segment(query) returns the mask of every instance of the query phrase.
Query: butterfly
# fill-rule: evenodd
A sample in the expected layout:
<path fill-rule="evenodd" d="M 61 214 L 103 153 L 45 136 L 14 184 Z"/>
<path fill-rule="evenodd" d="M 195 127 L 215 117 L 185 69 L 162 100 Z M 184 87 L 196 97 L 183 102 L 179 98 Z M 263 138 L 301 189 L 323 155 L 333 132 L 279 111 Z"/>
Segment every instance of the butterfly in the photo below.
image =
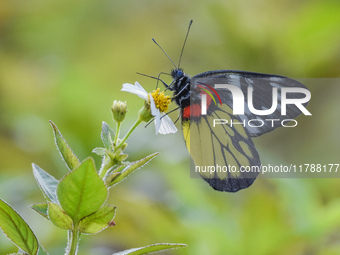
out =
<path fill-rule="evenodd" d="M 217 70 L 204 72 L 191 77 L 184 72 L 180 65 L 181 59 L 192 21 L 190 22 L 180 57 L 179 63 L 177 66 L 160 46 L 153 40 L 173 63 L 175 67 L 171 72 L 172 81 L 169 85 L 158 77 L 157 79 L 163 83 L 167 89 L 173 92 L 173 100 L 179 106 L 184 140 L 195 165 L 195 169 L 210 186 L 218 191 L 233 192 L 248 188 L 255 180 L 261 168 L 261 163 L 259 155 L 251 138 L 260 136 L 292 121 L 304 110 L 305 115 L 309 113 L 305 108 L 310 98 L 300 91 L 305 91 L 308 95 L 309 90 L 301 83 L 293 79 L 282 76 L 276 75 L 234 70 Z M 234 92 L 215 84 L 226 84 L 234 87 Z M 243 110 L 242 114 L 234 114 L 236 102 L 239 102 L 238 107 Z M 299 100 L 300 104 L 286 104 L 285 100 L 295 100 Z M 238 99 L 233 95 L 238 91 Z M 202 103 L 204 94 L 205 104 Z M 282 114 L 283 106 L 285 114 Z"/>

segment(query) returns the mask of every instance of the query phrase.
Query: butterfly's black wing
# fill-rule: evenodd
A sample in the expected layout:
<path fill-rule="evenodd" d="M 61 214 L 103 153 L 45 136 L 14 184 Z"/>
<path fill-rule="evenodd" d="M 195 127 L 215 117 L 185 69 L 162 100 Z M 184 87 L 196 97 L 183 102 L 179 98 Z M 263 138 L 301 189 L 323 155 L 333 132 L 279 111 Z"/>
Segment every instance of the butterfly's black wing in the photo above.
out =
<path fill-rule="evenodd" d="M 259 127 L 252 127 L 247 125 L 246 128 L 250 135 L 251 136 L 255 137 L 271 131 L 281 126 L 281 121 L 285 119 L 295 119 L 302 111 L 293 104 L 287 104 L 286 111 L 286 115 L 281 115 L 281 88 L 300 88 L 307 89 L 303 84 L 293 79 L 282 76 L 233 70 L 216 70 L 199 74 L 191 78 L 191 96 L 195 101 L 195 93 L 201 93 L 196 88 L 198 84 L 207 84 L 213 87 L 216 84 L 228 84 L 236 86 L 241 89 L 246 100 L 248 96 L 248 87 L 253 88 L 253 105 L 255 109 L 260 110 L 270 109 L 273 105 L 272 92 L 272 88 L 277 88 L 277 97 L 278 101 L 276 110 L 272 113 L 268 115 L 261 116 L 253 114 L 249 109 L 248 105 L 245 101 L 244 111 L 245 109 L 244 115 L 239 115 L 240 119 L 246 121 L 258 119 L 262 120 L 263 126 Z M 233 108 L 233 100 L 231 92 L 225 89 L 216 89 L 222 100 L 222 102 Z M 305 96 L 300 93 L 288 93 L 287 98 L 302 98 Z M 307 102 L 302 105 L 307 106 L 308 102 Z M 257 122 L 253 126 L 259 126 Z"/>
<path fill-rule="evenodd" d="M 222 119 L 229 122 L 239 123 L 253 119 L 276 119 L 280 121 L 284 119 L 294 119 L 302 112 L 292 105 L 287 105 L 287 112 L 286 116 L 281 116 L 280 104 L 281 98 L 281 88 L 288 87 L 306 88 L 304 85 L 292 79 L 280 76 L 248 72 L 222 70 L 206 72 L 195 76 L 191 79 L 190 86 L 190 106 L 182 107 L 182 125 L 184 137 L 188 149 L 195 164 L 195 170 L 202 170 L 198 172 L 214 189 L 222 191 L 233 192 L 249 187 L 255 180 L 261 168 L 260 158 L 251 138 L 251 137 L 258 136 L 275 129 L 279 126 L 280 122 L 270 122 L 264 121 L 265 125 L 261 127 L 252 127 L 248 125 L 244 126 L 239 124 L 235 125 L 214 125 L 214 119 Z M 272 114 L 265 116 L 258 116 L 251 113 L 245 101 L 245 115 L 233 115 L 233 100 L 231 92 L 225 89 L 215 89 L 222 100 L 222 104 L 214 104 L 212 100 L 208 103 L 206 116 L 201 114 L 201 98 L 202 90 L 200 90 L 198 85 L 207 85 L 212 87 L 216 84 L 227 84 L 234 85 L 241 89 L 246 99 L 248 94 L 247 87 L 252 86 L 254 90 L 254 98 L 253 102 L 256 109 L 269 109 L 272 105 L 272 87 L 278 87 L 278 107 Z M 298 98 L 301 96 L 298 92 L 288 95 L 292 98 Z M 226 171 L 217 171 L 219 167 L 228 167 Z M 216 95 L 214 95 L 216 101 L 218 102 Z"/>

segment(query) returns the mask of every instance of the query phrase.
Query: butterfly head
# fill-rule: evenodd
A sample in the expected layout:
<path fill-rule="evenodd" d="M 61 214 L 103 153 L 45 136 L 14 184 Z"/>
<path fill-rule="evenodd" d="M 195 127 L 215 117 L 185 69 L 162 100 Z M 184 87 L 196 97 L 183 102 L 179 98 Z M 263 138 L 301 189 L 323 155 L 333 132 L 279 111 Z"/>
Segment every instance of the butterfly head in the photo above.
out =
<path fill-rule="evenodd" d="M 183 71 L 183 69 L 179 68 L 175 69 L 174 68 L 171 72 L 171 77 L 172 75 L 173 79 L 177 80 L 181 78 L 185 75 Z"/>

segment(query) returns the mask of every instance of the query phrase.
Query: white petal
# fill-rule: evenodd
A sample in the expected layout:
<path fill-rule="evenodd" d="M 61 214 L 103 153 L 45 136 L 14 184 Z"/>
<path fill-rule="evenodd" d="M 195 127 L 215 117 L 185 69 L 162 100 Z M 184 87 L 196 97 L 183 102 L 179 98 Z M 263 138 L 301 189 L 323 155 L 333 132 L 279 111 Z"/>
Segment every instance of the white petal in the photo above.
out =
<path fill-rule="evenodd" d="M 154 118 L 156 133 L 157 136 L 158 132 L 158 131 L 161 125 L 161 115 L 160 111 L 155 105 L 154 100 L 151 94 L 150 93 L 150 98 L 151 114 L 156 118 Z"/>
<path fill-rule="evenodd" d="M 127 83 L 125 83 L 123 84 L 123 88 L 120 90 L 123 91 L 128 92 L 136 95 L 145 100 L 148 100 L 148 94 L 144 88 L 137 82 L 135 82 L 135 85 Z"/>
<path fill-rule="evenodd" d="M 165 134 L 176 133 L 177 131 L 177 129 L 175 125 L 172 121 L 168 115 L 163 115 L 161 119 L 161 123 L 160 127 L 158 131 L 161 134 Z"/>
<path fill-rule="evenodd" d="M 156 136 L 159 132 L 159 130 L 161 127 L 162 122 L 161 118 L 161 114 L 158 109 L 158 112 L 155 117 L 154 120 L 155 124 L 155 128 Z"/>
<path fill-rule="evenodd" d="M 160 113 L 159 109 L 156 108 L 153 97 L 152 96 L 150 92 L 149 97 L 150 99 L 151 113 L 153 116 L 157 116 L 155 115 L 158 114 L 160 115 Z"/>
<path fill-rule="evenodd" d="M 145 89 L 142 87 L 138 81 L 136 81 L 135 84 L 135 86 L 140 88 L 146 92 L 147 93 Z"/>

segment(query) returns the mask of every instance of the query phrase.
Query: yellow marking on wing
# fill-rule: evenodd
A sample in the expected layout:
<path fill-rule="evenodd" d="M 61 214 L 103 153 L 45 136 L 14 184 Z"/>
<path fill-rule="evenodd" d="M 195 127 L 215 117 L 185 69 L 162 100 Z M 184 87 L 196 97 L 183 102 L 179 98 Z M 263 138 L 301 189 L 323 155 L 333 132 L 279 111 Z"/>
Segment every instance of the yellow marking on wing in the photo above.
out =
<path fill-rule="evenodd" d="M 228 134 L 229 135 L 233 137 L 235 135 L 234 131 L 229 127 L 231 126 L 225 125 L 225 128 Z"/>
<path fill-rule="evenodd" d="M 223 126 L 228 134 L 228 135 L 233 136 L 235 135 L 235 133 L 231 127 L 230 128 L 231 118 L 229 114 L 225 114 L 224 112 L 220 111 L 218 111 L 217 114 L 217 116 L 228 121 L 226 124 L 221 125 L 217 125 L 214 127 L 212 127 L 213 130 L 217 128 L 215 127 L 222 126 Z M 228 108 L 230 109 L 229 106 Z M 215 119 L 215 116 L 214 117 Z"/>
<path fill-rule="evenodd" d="M 252 152 L 247 142 L 249 138 L 242 124 L 233 125 L 233 128 L 230 127 L 231 118 L 233 118 L 233 122 L 241 122 L 241 121 L 232 117 L 228 113 L 232 113 L 232 109 L 226 105 L 222 109 L 226 112 L 219 111 L 210 116 L 206 115 L 208 122 L 203 118 L 199 121 L 183 122 L 183 133 L 186 145 L 195 164 L 197 166 L 202 170 L 207 170 L 206 172 L 199 172 L 202 177 L 207 179 L 218 178 L 224 180 L 231 176 L 233 178 L 240 178 L 241 174 L 240 170 L 240 166 L 248 166 L 251 164 L 248 158 L 253 158 Z M 212 173 L 208 170 L 215 166 L 216 171 L 218 165 L 222 171 L 222 167 L 235 166 L 236 168 L 235 172 L 231 171 L 227 172 L 221 171 Z M 228 120 L 228 124 L 222 125 L 217 125 L 213 127 L 213 118 L 219 118 Z M 240 146 L 239 150 L 234 146 L 233 141 Z M 238 132 L 241 136 L 236 136 Z M 245 141 L 236 141 L 240 139 Z"/>
<path fill-rule="evenodd" d="M 190 137 L 191 135 L 190 144 L 191 149 L 190 153 L 193 160 L 196 166 L 205 167 L 211 166 L 215 163 L 211 160 L 210 154 L 212 154 L 212 151 L 209 152 L 207 148 L 206 143 L 209 143 L 211 147 L 211 141 L 207 140 L 210 138 L 210 131 L 207 126 L 205 122 L 199 122 L 201 123 L 194 122 L 190 127 Z M 209 178 L 210 173 L 206 173 L 202 172 L 200 174 L 205 178 Z"/>
<path fill-rule="evenodd" d="M 241 147 L 243 151 L 249 158 L 253 158 L 253 155 L 248 145 L 249 144 L 244 143 L 246 142 L 240 141 L 239 144 Z"/>
<path fill-rule="evenodd" d="M 222 104 L 222 106 L 219 106 L 222 110 L 230 114 L 234 114 L 233 113 L 232 107 L 231 109 L 227 104 Z"/>
<path fill-rule="evenodd" d="M 190 154 L 190 120 L 187 121 L 183 122 L 182 121 L 182 126 L 183 134 L 187 149 L 188 149 L 188 150 Z"/>
<path fill-rule="evenodd" d="M 234 178 L 238 178 L 240 174 L 239 170 L 239 166 L 237 162 L 232 154 L 226 150 L 225 153 L 227 157 L 227 161 L 229 166 L 230 166 L 230 170 L 233 169 L 233 165 L 234 166 L 236 167 L 235 172 L 230 171 L 231 176 Z"/>
<path fill-rule="evenodd" d="M 236 119 L 233 119 L 233 126 L 239 134 L 245 138 L 248 138 L 248 135 L 247 135 L 245 130 L 243 124 L 238 124 L 234 125 L 234 123 L 239 123 L 243 122 Z"/>
<path fill-rule="evenodd" d="M 229 148 L 231 152 L 237 160 L 241 166 L 246 166 L 250 165 L 250 163 L 246 156 L 243 153 L 239 152 L 233 145 L 229 147 Z"/>
<path fill-rule="evenodd" d="M 201 143 L 199 131 L 200 131 L 196 122 L 192 122 L 190 126 L 190 146 L 190 154 L 196 166 L 200 166 L 202 165 L 201 161 L 202 155 L 202 150 L 201 150 L 203 147 Z"/>

